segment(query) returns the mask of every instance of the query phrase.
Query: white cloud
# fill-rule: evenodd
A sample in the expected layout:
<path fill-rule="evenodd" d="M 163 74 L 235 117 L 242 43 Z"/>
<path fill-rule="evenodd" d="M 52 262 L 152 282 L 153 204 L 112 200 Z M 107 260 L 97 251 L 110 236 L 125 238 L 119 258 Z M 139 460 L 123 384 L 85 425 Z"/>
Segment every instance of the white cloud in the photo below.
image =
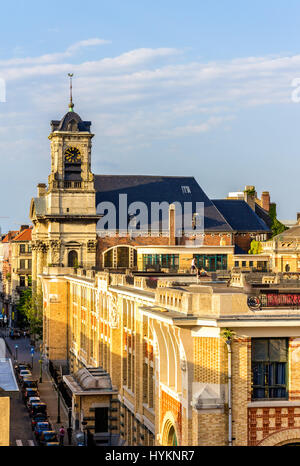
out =
<path fill-rule="evenodd" d="M 70 46 L 63 52 L 54 53 L 50 54 L 46 54 L 36 57 L 14 58 L 6 60 L 0 60 L 0 68 L 3 67 L 17 66 L 28 65 L 41 64 L 54 63 L 61 60 L 72 56 L 79 50 L 83 48 L 88 47 L 107 44 L 111 43 L 111 41 L 98 38 L 90 38 L 92 39 L 83 40 L 75 43 Z M 14 53 L 21 53 L 23 50 L 23 48 L 19 46 L 15 46 Z"/>

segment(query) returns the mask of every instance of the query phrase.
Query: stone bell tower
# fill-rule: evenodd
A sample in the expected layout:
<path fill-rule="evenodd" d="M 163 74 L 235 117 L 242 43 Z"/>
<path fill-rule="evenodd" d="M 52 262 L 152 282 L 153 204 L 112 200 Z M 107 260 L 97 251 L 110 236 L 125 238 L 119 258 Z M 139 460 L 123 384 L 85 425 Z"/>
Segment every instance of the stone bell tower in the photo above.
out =
<path fill-rule="evenodd" d="M 91 122 L 82 120 L 78 114 L 73 111 L 74 105 L 72 99 L 72 82 L 70 79 L 70 97 L 69 110 L 61 120 L 51 120 L 51 132 L 49 136 L 51 155 L 51 172 L 48 178 L 48 189 L 45 184 L 38 184 L 38 197 L 31 199 L 30 216 L 34 226 L 32 234 L 32 279 L 34 287 L 37 280 L 37 276 L 42 273 L 44 266 L 73 267 L 83 266 L 89 268 L 96 265 L 96 246 L 97 242 L 96 225 L 99 218 L 96 214 L 96 208 L 94 182 L 94 177 L 91 171 L 91 141 L 94 135 L 90 131 Z"/>

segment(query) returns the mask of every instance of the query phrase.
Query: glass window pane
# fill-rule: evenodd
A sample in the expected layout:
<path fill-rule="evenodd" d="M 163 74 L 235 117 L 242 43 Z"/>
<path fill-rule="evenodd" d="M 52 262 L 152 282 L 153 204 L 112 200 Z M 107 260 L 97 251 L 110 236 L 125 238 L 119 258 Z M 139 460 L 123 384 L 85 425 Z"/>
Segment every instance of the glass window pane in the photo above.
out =
<path fill-rule="evenodd" d="M 287 348 L 286 339 L 270 339 L 269 342 L 269 360 L 271 361 L 286 362 L 287 360 Z"/>
<path fill-rule="evenodd" d="M 252 342 L 252 360 L 255 361 L 268 361 L 268 340 L 262 339 L 253 339 Z"/>
<path fill-rule="evenodd" d="M 262 363 L 254 363 L 256 362 L 252 363 L 253 379 L 253 385 L 259 385 L 263 386 L 265 385 L 264 370 L 264 364 Z"/>

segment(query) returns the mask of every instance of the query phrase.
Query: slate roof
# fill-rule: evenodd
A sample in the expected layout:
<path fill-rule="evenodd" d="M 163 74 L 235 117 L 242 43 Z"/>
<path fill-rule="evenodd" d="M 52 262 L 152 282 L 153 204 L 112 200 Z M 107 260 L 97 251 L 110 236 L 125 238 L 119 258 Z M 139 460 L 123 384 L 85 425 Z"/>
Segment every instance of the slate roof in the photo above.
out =
<path fill-rule="evenodd" d="M 90 132 L 91 121 L 82 121 L 81 117 L 75 112 L 67 112 L 61 120 L 52 120 L 51 123 L 51 130 L 54 131 L 68 131 L 68 124 L 73 120 L 77 121 L 78 127 L 78 131 L 81 132 Z"/>
<path fill-rule="evenodd" d="M 118 216 L 119 194 L 127 194 L 127 201 L 128 205 L 133 202 L 138 201 L 144 202 L 148 208 L 148 212 L 151 212 L 150 205 L 151 202 L 161 202 L 165 201 L 170 204 L 174 202 L 179 202 L 183 205 L 184 202 L 193 202 L 193 211 L 196 211 L 196 202 L 204 202 L 204 231 L 231 232 L 232 228 L 198 184 L 194 177 L 158 176 L 128 175 L 95 175 L 96 205 L 104 201 L 112 202 L 116 206 L 117 212 L 117 223 L 116 228 L 118 228 L 119 214 Z M 182 189 L 183 186 L 189 188 L 191 192 L 185 195 Z"/>
<path fill-rule="evenodd" d="M 255 213 L 265 222 L 269 229 L 271 229 L 272 223 L 272 221 L 268 212 L 259 205 L 256 202 L 255 204 Z"/>
<path fill-rule="evenodd" d="M 244 200 L 218 199 L 220 200 L 212 200 L 212 201 L 219 211 L 220 211 L 234 231 L 243 231 L 268 232 L 269 229 L 265 222 L 258 216 Z"/>

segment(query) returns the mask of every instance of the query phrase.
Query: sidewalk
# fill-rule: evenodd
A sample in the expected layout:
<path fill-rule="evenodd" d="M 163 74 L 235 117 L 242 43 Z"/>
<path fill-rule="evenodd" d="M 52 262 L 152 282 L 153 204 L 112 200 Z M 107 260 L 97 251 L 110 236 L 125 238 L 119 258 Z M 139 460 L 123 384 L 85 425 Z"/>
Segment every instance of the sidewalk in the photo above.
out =
<path fill-rule="evenodd" d="M 62 397 L 60 397 L 60 423 L 57 423 L 58 407 L 58 399 L 57 392 L 54 387 L 54 384 L 49 374 L 45 363 L 44 362 L 42 373 L 42 383 L 38 383 L 38 388 L 41 400 L 47 404 L 47 410 L 52 427 L 58 433 L 61 426 L 64 426 L 66 433 L 64 443 L 67 447 L 68 443 L 67 433 L 68 421 L 68 412 L 64 404 Z M 8 337 L 4 337 L 4 333 L 1 328 L 0 334 L 6 340 L 6 345 L 10 348 L 11 352 L 10 356 L 15 364 L 15 360 L 16 352 L 15 345 L 18 345 L 17 353 L 18 361 L 32 364 L 32 357 L 30 351 L 31 346 L 29 338 L 21 338 L 14 340 Z M 33 377 L 39 381 L 40 375 L 40 353 L 37 347 L 35 348 L 35 352 L 33 356 L 33 367 L 32 371 Z M 74 432 L 73 434 L 73 446 L 74 444 Z"/>

